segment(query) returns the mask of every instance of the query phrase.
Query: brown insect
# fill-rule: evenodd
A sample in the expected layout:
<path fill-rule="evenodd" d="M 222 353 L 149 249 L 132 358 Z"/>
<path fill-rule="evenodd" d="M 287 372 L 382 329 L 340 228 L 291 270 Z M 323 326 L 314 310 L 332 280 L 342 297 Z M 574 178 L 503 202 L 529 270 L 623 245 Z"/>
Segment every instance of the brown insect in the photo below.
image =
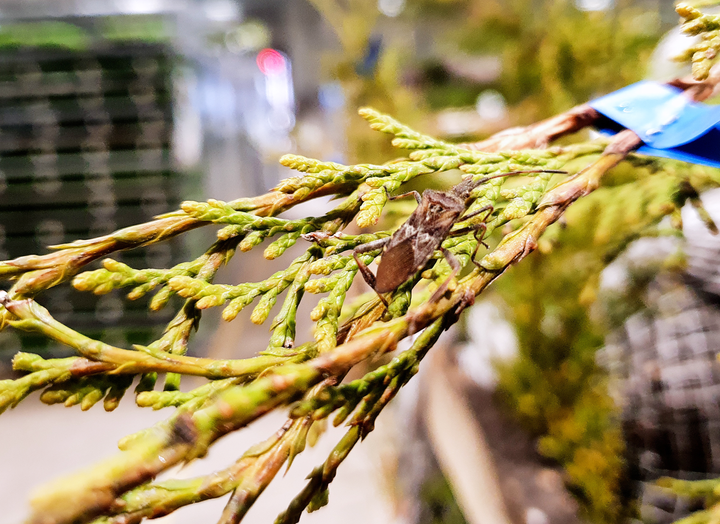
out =
<path fill-rule="evenodd" d="M 445 292 L 451 280 L 456 277 L 461 267 L 455 256 L 440 245 L 447 236 L 454 224 L 485 213 L 482 222 L 453 232 L 459 234 L 474 230 L 475 237 L 478 243 L 470 259 L 477 265 L 475 257 L 483 239 L 486 228 L 485 222 L 495 209 L 490 205 L 463 216 L 467 206 L 467 201 L 473 189 L 494 178 L 533 173 L 565 173 L 564 171 L 548 170 L 527 170 L 510 172 L 483 178 L 475 182 L 470 176 L 448 191 L 425 190 L 422 196 L 416 191 L 392 197 L 391 200 L 413 195 L 418 202 L 418 206 L 403 225 L 391 236 L 373 241 L 356 247 L 353 252 L 353 256 L 364 279 L 378 295 L 384 304 L 389 305 L 382 294 L 393 291 L 415 274 L 424 268 L 437 249 L 441 250 L 452 270 L 451 275 L 436 291 L 431 300 L 435 300 Z M 376 277 L 358 255 L 383 248 Z M 319 232 L 303 235 L 307 240 L 320 241 L 324 235 Z"/>
<path fill-rule="evenodd" d="M 456 258 L 440 245 L 456 222 L 467 220 L 480 214 L 485 213 L 481 223 L 452 233 L 458 234 L 473 230 L 478 243 L 470 259 L 476 264 L 475 257 L 480 246 L 486 229 L 485 222 L 493 211 L 493 206 L 488 206 L 463 216 L 471 190 L 493 178 L 540 172 L 557 173 L 566 173 L 562 171 L 546 170 L 508 172 L 474 181 L 469 177 L 448 191 L 425 190 L 422 196 L 416 191 L 390 198 L 394 199 L 412 195 L 417 199 L 418 206 L 403 225 L 390 237 L 373 241 L 355 248 L 353 255 L 363 278 L 378 294 L 383 302 L 388 305 L 381 294 L 395 290 L 412 276 L 424 268 L 437 249 L 441 250 L 452 269 L 450 277 L 438 288 L 432 300 L 443 294 L 451 281 L 462 268 Z M 383 249 L 376 277 L 357 255 L 376 250 L 382 247 Z"/>

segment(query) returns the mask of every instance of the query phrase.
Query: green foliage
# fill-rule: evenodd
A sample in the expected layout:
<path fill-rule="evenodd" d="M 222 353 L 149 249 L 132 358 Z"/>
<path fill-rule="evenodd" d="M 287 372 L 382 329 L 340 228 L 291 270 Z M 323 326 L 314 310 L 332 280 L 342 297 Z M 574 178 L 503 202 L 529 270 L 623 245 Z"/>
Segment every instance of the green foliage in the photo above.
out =
<path fill-rule="evenodd" d="M 170 37 L 165 23 L 161 17 L 155 16 L 137 16 L 131 17 L 111 16 L 101 20 L 97 26 L 91 29 L 68 22 L 56 20 L 32 21 L 17 21 L 4 23 L 0 29 L 0 49 L 5 48 L 10 49 L 28 47 L 65 49 L 75 51 L 84 51 L 97 41 L 138 41 L 154 43 L 159 42 L 167 42 Z"/>
<path fill-rule="evenodd" d="M 350 429 L 323 466 L 312 473 L 308 484 L 277 522 L 296 522 L 304 509 L 316 509 L 327 501 L 327 488 L 344 457 L 373 427 L 376 416 L 417 371 L 419 363 L 447 325 L 455 321 L 460 310 L 506 266 L 523 255 L 525 243 L 506 242 L 500 252 L 485 257 L 481 263 L 491 270 L 475 270 L 443 296 L 427 299 L 446 278 L 450 270 L 438 252 L 427 267 L 390 294 L 387 312 L 376 297 L 353 309 L 352 316 L 343 313 L 347 292 L 357 273 L 357 264 L 348 251 L 366 242 L 389 236 L 390 230 L 351 236 L 340 233 L 353 219 L 363 225 L 377 222 L 387 202 L 387 194 L 419 176 L 458 169 L 481 181 L 467 202 L 469 211 L 491 204 L 495 210 L 484 219 L 490 232 L 515 221 L 513 238 L 522 238 L 544 196 L 550 194 L 550 175 L 540 169 L 565 167 L 579 160 L 593 161 L 604 149 L 604 141 L 539 151 L 476 152 L 422 135 L 373 110 L 360 112 L 376 130 L 394 135 L 394 144 L 410 151 L 407 158 L 386 164 L 344 166 L 290 155 L 281 161 L 304 174 L 282 182 L 274 191 L 251 200 L 184 202 L 180 210 L 100 238 L 64 244 L 48 255 L 23 257 L 0 264 L 0 274 L 17 282 L 2 298 L 2 327 L 35 332 L 75 349 L 80 356 L 63 359 L 46 359 L 26 353 L 18 353 L 13 364 L 25 377 L 0 382 L 0 411 L 15 406 L 33 391 L 42 390 L 40 401 L 89 408 L 103 400 L 104 409 L 113 410 L 137 377 L 136 404 L 156 409 L 175 407 L 176 413 L 158 427 L 129 436 L 121 442 L 122 458 L 48 490 L 34 510 L 58 522 L 89 521 L 98 514 L 86 508 L 97 503 L 81 493 L 105 493 L 102 522 L 117 522 L 132 513 L 134 518 L 167 513 L 184 505 L 235 491 L 226 510 L 228 518 L 239 519 L 281 467 L 304 449 L 306 440 L 316 438 L 318 423 L 335 413 L 334 424 L 349 423 Z M 93 340 L 61 324 L 33 299 L 47 289 L 70 279 L 78 290 L 102 294 L 128 287 L 130 300 L 153 292 L 150 309 L 165 307 L 174 293 L 186 300 L 159 340 L 127 350 Z M 204 484 L 200 481 L 151 484 L 152 477 L 174 464 L 202 456 L 217 438 L 244 425 L 269 410 L 300 399 L 283 431 Z M 250 319 L 263 324 L 283 294 L 282 306 L 275 317 L 268 346 L 255 357 L 243 360 L 217 360 L 186 356 L 189 341 L 205 308 L 225 306 L 223 317 L 229 321 L 258 299 Z M 102 269 L 80 273 L 86 264 L 113 251 L 152 244 L 197 227 L 222 223 L 217 240 L 201 257 L 168 269 L 136 269 L 106 258 Z M 281 271 L 260 282 L 225 285 L 212 283 L 217 271 L 237 253 L 273 239 L 263 253 L 267 259 L 279 257 L 305 234 L 307 248 Z M 362 360 L 393 349 L 400 338 L 426 326 L 411 348 L 360 380 L 338 385 L 349 369 Z M 299 202 L 331 193 L 341 198 L 336 207 L 323 216 L 289 220 L 274 216 Z M 324 295 L 309 317 L 315 324 L 315 342 L 295 347 L 296 314 L 305 291 Z M 445 240 L 445 246 L 467 266 L 478 242 L 470 232 L 459 230 Z M 593 176 L 594 170 L 561 184 L 560 203 L 581 193 L 563 190 L 566 183 L 586 188 Z M 205 376 L 210 381 L 188 392 L 179 391 L 181 375 Z M 546 204 L 543 213 L 559 214 L 564 204 Z M 166 373 L 162 391 L 154 389 L 160 373 Z M 362 254 L 368 265 L 380 252 Z M 508 171 L 527 171 L 508 181 Z M 132 478 L 130 485 L 119 479 Z"/>
<path fill-rule="evenodd" d="M 424 506 L 423 509 L 429 518 L 426 522 L 430 524 L 465 524 L 466 521 L 454 498 L 451 486 L 441 473 L 437 473 L 425 481 L 421 487 L 420 494 L 420 498 Z"/>
<path fill-rule="evenodd" d="M 658 223 L 666 216 L 677 217 L 683 203 L 694 196 L 689 184 L 702 188 L 720 185 L 719 170 L 664 160 L 650 160 L 631 169 L 620 168 L 606 179 L 606 184 L 568 210 L 565 223 L 552 225 L 540 243 L 540 252 L 533 254 L 525 264 L 515 267 L 498 285 L 498 292 L 510 308 L 520 343 L 520 357 L 501 368 L 500 391 L 512 410 L 529 429 L 540 437 L 540 452 L 563 463 L 570 481 L 581 494 L 584 509 L 591 522 L 617 523 L 626 509 L 621 506 L 620 487 L 623 471 L 622 455 L 624 446 L 616 409 L 607 392 L 603 370 L 599 369 L 594 358 L 595 350 L 602 346 L 607 327 L 590 313 L 601 271 L 634 240 L 642 236 L 660 234 Z M 631 313 L 625 308 L 622 318 Z"/>
<path fill-rule="evenodd" d="M 101 30 L 103 38 L 110 41 L 128 41 L 152 43 L 166 43 L 170 41 L 172 37 L 166 22 L 161 16 L 148 15 L 144 16 L 124 17 L 120 16 L 108 17 L 102 21 Z"/>
<path fill-rule="evenodd" d="M 470 0 L 466 2 L 453 2 L 453 12 L 444 14 L 457 22 L 454 37 L 463 53 L 478 56 L 500 56 L 502 66 L 499 79 L 490 86 L 500 91 L 509 103 L 512 121 L 524 124 L 561 112 L 603 93 L 608 93 L 643 78 L 645 63 L 661 35 L 660 17 L 645 6 L 631 6 L 626 2 L 619 2 L 608 12 L 581 12 L 572 0 L 544 0 L 540 2 L 528 0 L 500 1 Z M 431 88 L 430 95 L 437 108 L 455 105 L 471 105 L 482 87 L 457 80 L 444 82 L 437 78 L 435 84 L 445 86 L 437 92 Z M 446 96 L 456 99 L 458 103 L 445 103 Z M 467 91 L 464 97 L 455 91 Z"/>
<path fill-rule="evenodd" d="M 676 8 L 678 13 L 684 20 L 682 31 L 687 34 L 699 37 L 699 41 L 693 45 L 682 55 L 677 58 L 681 61 L 691 61 L 693 77 L 697 80 L 705 80 L 709 76 L 711 67 L 717 63 L 720 50 L 720 16 L 704 14 L 699 10 L 685 3 L 679 3 Z"/>
<path fill-rule="evenodd" d="M 669 492 L 692 499 L 704 499 L 707 510 L 698 511 L 682 519 L 675 522 L 675 524 L 712 524 L 718 521 L 720 514 L 720 479 L 713 479 L 694 481 L 682 480 L 665 477 L 657 480 L 657 485 L 665 489 Z"/>
<path fill-rule="evenodd" d="M 76 50 L 84 50 L 90 45 L 91 37 L 87 31 L 76 25 L 59 21 L 42 21 L 40 22 L 11 23 L 0 26 L 0 48 L 40 47 L 61 48 Z"/>
<path fill-rule="evenodd" d="M 653 161 L 620 149 L 619 141 L 604 139 L 564 146 L 484 152 L 425 136 L 374 110 L 360 111 L 372 128 L 393 136 L 392 143 L 407 155 L 388 163 L 346 165 L 287 155 L 280 162 L 300 172 L 264 195 L 230 201 L 184 202 L 179 210 L 105 236 L 58 246 L 47 255 L 30 255 L 0 263 L 0 277 L 15 282 L 9 292 L 0 292 L 0 328 L 34 332 L 76 350 L 78 356 L 52 360 L 19 352 L 13 365 L 26 376 L 0 382 L 0 412 L 15 406 L 32 392 L 41 390 L 40 401 L 89 408 L 103 400 L 104 409 L 113 410 L 136 378 L 135 401 L 139 406 L 175 409 L 165 422 L 122 439 L 119 456 L 43 489 L 34 501 L 31 522 L 119 524 L 167 514 L 185 505 L 232 493 L 219 522 L 239 522 L 278 471 L 315 439 L 326 419 L 349 427 L 325 462 L 310 473 L 307 485 L 278 518 L 277 523 L 297 522 L 303 512 L 326 504 L 329 485 L 349 451 L 373 429 L 376 417 L 413 375 L 440 335 L 488 285 L 535 249 L 555 244 L 558 264 L 542 266 L 537 256 L 514 272 L 530 271 L 525 288 L 509 282 L 504 289 L 521 325 L 521 337 L 529 357 L 502 382 L 508 397 L 537 432 L 544 434 L 542 449 L 567 465 L 570 478 L 589 498 L 589 512 L 604 519 L 615 511 L 617 433 L 613 432 L 612 411 L 601 385 L 588 386 L 595 374 L 592 353 L 600 339 L 584 309 L 572 309 L 604 264 L 632 240 L 697 196 L 697 189 L 718 184 L 717 172 L 666 161 Z M 447 281 L 450 270 L 440 250 L 406 282 L 387 294 L 388 307 L 374 295 L 347 307 L 347 294 L 359 270 L 350 250 L 366 242 L 393 234 L 406 207 L 394 206 L 394 224 L 385 230 L 348 236 L 342 232 L 353 220 L 359 227 L 377 224 L 388 205 L 388 195 L 422 176 L 434 177 L 449 172 L 461 173 L 478 184 L 466 202 L 466 213 L 491 206 L 490 212 L 459 222 L 441 243 L 465 267 L 459 278 Z M 153 292 L 150 309 L 166 308 L 173 294 L 186 299 L 159 339 L 127 349 L 99 342 L 60 323 L 34 299 L 46 290 L 69 281 L 79 290 L 101 294 L 127 288 L 131 300 Z M 206 308 L 223 306 L 223 319 L 231 321 L 252 303 L 251 321 L 264 324 L 277 307 L 268 344 L 252 358 L 223 360 L 187 356 L 188 346 Z M 288 407 L 290 418 L 276 434 L 246 452 L 225 469 L 200 479 L 154 482 L 159 473 L 204 455 L 218 438 L 242 428 L 269 411 Z M 118 251 L 152 245 L 199 227 L 221 224 L 216 240 L 201 257 L 172 267 L 136 269 L 106 258 L 101 269 L 82 273 L 88 263 Z M 215 284 L 217 271 L 237 254 L 257 248 L 267 240 L 265 259 L 280 258 L 295 243 L 305 247 L 280 271 L 258 282 Z M 396 349 L 398 341 L 418 332 L 412 347 L 357 381 L 341 383 L 355 365 Z M 277 216 L 297 204 L 328 195 L 337 197 L 336 207 L 322 216 L 290 220 Z M 314 325 L 314 341 L 296 346 L 297 312 L 306 292 L 322 296 L 309 316 Z M 630 170 L 627 179 L 593 193 L 607 172 L 621 162 Z M 472 226 L 485 225 L 492 249 L 471 260 L 478 247 Z M 179 391 L 182 375 L 202 377 L 207 382 L 186 393 Z M 380 250 L 361 255 L 367 265 L 381 256 Z M 543 335 L 539 344 L 530 343 L 532 330 Z M 557 224 L 568 208 L 566 231 Z M 659 171 L 651 176 L 638 169 L 649 167 Z M 155 387 L 164 373 L 162 391 Z"/>

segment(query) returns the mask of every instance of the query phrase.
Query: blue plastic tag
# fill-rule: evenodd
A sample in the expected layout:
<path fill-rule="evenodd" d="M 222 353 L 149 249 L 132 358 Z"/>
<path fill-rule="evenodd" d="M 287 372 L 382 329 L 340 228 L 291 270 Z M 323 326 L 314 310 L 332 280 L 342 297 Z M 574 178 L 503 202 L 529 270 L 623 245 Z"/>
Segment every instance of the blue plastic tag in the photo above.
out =
<path fill-rule="evenodd" d="M 600 131 L 614 133 L 626 128 L 635 132 L 646 143 L 637 151 L 648 155 L 668 158 L 720 168 L 720 106 L 714 106 L 693 102 L 683 95 L 681 90 L 667 85 L 648 81 L 644 81 L 629 86 L 593 101 L 589 105 L 610 120 L 599 124 Z"/>

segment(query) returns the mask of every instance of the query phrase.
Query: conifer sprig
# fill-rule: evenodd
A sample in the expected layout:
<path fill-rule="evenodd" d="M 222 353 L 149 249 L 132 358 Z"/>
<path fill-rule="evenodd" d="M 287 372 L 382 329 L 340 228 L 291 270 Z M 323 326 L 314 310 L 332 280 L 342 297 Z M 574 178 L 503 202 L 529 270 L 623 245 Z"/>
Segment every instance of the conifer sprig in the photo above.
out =
<path fill-rule="evenodd" d="M 718 53 L 720 53 L 720 16 L 715 15 L 703 14 L 700 10 L 681 1 L 676 7 L 676 11 L 684 20 L 681 29 L 686 34 L 699 37 L 699 42 L 695 43 L 685 52 L 676 58 L 680 61 L 687 61 L 692 62 L 692 73 L 694 78 L 700 81 L 705 80 L 709 77 L 712 67 L 718 63 Z"/>
<path fill-rule="evenodd" d="M 327 488 L 348 452 L 371 430 L 380 411 L 415 374 L 422 358 L 441 335 L 491 282 L 538 247 L 541 235 L 562 217 L 569 205 L 595 190 L 607 172 L 621 162 L 649 164 L 645 158 L 628 156 L 640 142 L 630 134 L 564 147 L 521 149 L 529 138 L 521 133 L 493 141 L 510 145 L 504 150 L 481 151 L 424 136 L 375 111 L 363 110 L 362 115 L 378 130 L 395 135 L 394 144 L 410 151 L 407 159 L 380 165 L 346 166 L 294 156 L 284 156 L 282 162 L 304 174 L 280 183 L 274 191 L 253 199 L 185 203 L 181 210 L 101 238 L 64 245 L 53 255 L 25 257 L 0 264 L 0 275 L 19 280 L 13 288 L 0 296 L 3 328 L 33 331 L 75 349 L 79 356 L 66 359 L 48 359 L 21 353 L 15 358 L 16 369 L 29 373 L 20 379 L 0 382 L 0 411 L 16 405 L 34 390 L 43 390 L 41 400 L 89 407 L 103 399 L 106 409 L 114 408 L 137 375 L 136 403 L 153 409 L 176 408 L 166 421 L 122 440 L 119 456 L 44 489 L 34 500 L 30 523 L 135 522 L 233 491 L 220 522 L 238 522 L 278 471 L 304 449 L 318 423 L 332 416 L 334 424 L 348 423 L 351 427 L 324 464 L 311 473 L 306 487 L 277 520 L 296 523 L 303 511 L 315 509 L 327 502 Z M 393 191 L 414 178 L 457 168 L 475 179 L 527 168 L 565 169 L 575 176 L 554 178 L 538 171 L 509 184 L 504 178 L 489 179 L 475 189 L 467 204 L 469 212 L 493 206 L 483 222 L 497 247 L 478 255 L 479 268 L 469 261 L 478 244 L 473 233 L 459 231 L 470 223 L 461 224 L 442 242 L 468 269 L 441 294 L 431 292 L 446 281 L 449 270 L 439 250 L 425 272 L 416 273 L 390 295 L 388 309 L 374 296 L 347 314 L 346 297 L 359 269 L 349 250 L 393 231 L 347 235 L 341 231 L 353 220 L 362 226 L 376 223 Z M 105 268 L 75 276 L 75 287 L 100 294 L 131 286 L 130 299 L 157 290 L 150 307 L 162 307 L 175 292 L 187 300 L 159 339 L 149 345 L 123 349 L 88 338 L 55 320 L 34 298 L 45 289 L 74 276 L 85 264 L 116 251 L 144 246 L 211 223 L 225 224 L 216 243 L 200 258 L 168 269 L 133 269 L 116 261 L 105 261 Z M 227 360 L 191 357 L 184 354 L 204 308 L 224 305 L 223 318 L 231 320 L 258 298 L 250 319 L 259 324 L 267 320 L 283 294 L 282 304 L 273 320 L 269 342 L 254 358 Z M 155 476 L 173 466 L 203 456 L 217 439 L 252 422 L 265 413 L 289 405 L 291 418 L 276 435 L 248 451 L 234 464 L 212 476 L 184 481 L 152 483 Z M 236 253 L 276 236 L 263 255 L 274 259 L 302 238 L 308 241 L 286 268 L 259 282 L 223 285 L 212 282 L 218 269 Z M 696 195 L 691 184 L 717 184 L 716 176 L 693 174 L 675 164 L 657 198 L 673 193 L 673 205 L 657 207 L 644 226 L 653 224 Z M 543 144 L 592 120 L 592 113 L 575 111 L 528 129 L 534 143 Z M 324 195 L 337 195 L 341 202 L 325 216 L 290 220 L 276 216 L 298 203 Z M 357 381 L 339 383 L 356 364 L 394 350 L 400 340 L 420 332 L 412 347 Z M 297 313 L 305 292 L 324 295 L 309 317 L 314 323 L 314 341 L 295 347 Z M 178 390 L 181 375 L 201 376 L 209 381 L 187 393 Z M 164 392 L 154 390 L 157 373 L 166 373 Z M 360 255 L 367 265 L 383 254 L 380 250 Z M 672 164 L 656 160 L 658 170 Z"/>

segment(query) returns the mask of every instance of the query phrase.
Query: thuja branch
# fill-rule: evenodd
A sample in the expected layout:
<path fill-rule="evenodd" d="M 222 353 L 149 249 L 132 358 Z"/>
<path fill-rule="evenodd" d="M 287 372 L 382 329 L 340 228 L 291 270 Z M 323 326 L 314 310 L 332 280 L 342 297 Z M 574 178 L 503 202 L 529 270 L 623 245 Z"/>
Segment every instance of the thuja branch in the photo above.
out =
<path fill-rule="evenodd" d="M 346 396 L 352 389 L 354 399 L 350 408 L 345 404 L 334 421 L 336 426 L 343 422 L 362 398 L 363 405 L 350 422 L 352 428 L 337 446 L 324 466 L 314 471 L 307 488 L 292 502 L 289 510 L 278 521 L 296 521 L 309 502 L 325 489 L 334 476 L 336 469 L 352 448 L 362 437 L 371 431 L 375 419 L 383 408 L 418 370 L 419 363 L 441 334 L 444 325 L 439 319 L 416 340 L 411 348 L 394 358 L 392 362 L 345 386 L 324 388 L 303 403 L 314 407 L 311 415 L 299 406 L 293 412 L 294 419 L 289 420 L 275 435 L 248 450 L 239 460 L 227 469 L 200 478 L 152 484 L 140 487 L 125 494 L 110 507 L 107 513 L 116 515 L 98 522 L 103 524 L 135 522 L 144 517 L 156 517 L 164 515 L 184 505 L 222 496 L 231 491 L 236 491 L 227 505 L 220 522 L 238 522 L 247 511 L 259 494 L 284 464 L 303 449 L 310 425 L 316 420 L 328 415 L 341 406 L 327 401 L 335 395 L 328 393 L 336 389 L 343 390 Z"/>
<path fill-rule="evenodd" d="M 67 522 L 84 522 L 106 511 L 122 493 L 142 484 L 173 465 L 203 455 L 211 444 L 220 437 L 251 422 L 267 411 L 292 401 L 329 376 L 341 376 L 359 362 L 373 355 L 391 350 L 403 338 L 443 318 L 446 325 L 453 322 L 461 309 L 468 304 L 510 265 L 520 260 L 537 247 L 537 239 L 548 226 L 557 220 L 571 203 L 596 188 L 602 176 L 612 167 L 622 160 L 634 143 L 621 133 L 610 145 L 599 159 L 576 177 L 560 184 L 546 193 L 537 211 L 524 226 L 504 238 L 495 251 L 481 259 L 482 270 L 476 270 L 458 283 L 454 290 L 434 301 L 428 301 L 412 309 L 404 316 L 369 327 L 333 350 L 302 364 L 288 365 L 274 369 L 247 385 L 232 387 L 209 399 L 203 407 L 192 411 L 182 406 L 173 418 L 133 442 L 129 449 L 114 459 L 48 488 L 33 502 L 34 516 L 30 522 L 39 522 L 49 519 L 59 524 Z M 5 305 L 13 314 L 21 316 L 31 308 L 28 300 L 16 305 L 8 300 Z M 34 316 L 12 322 L 35 321 Z"/>
<path fill-rule="evenodd" d="M 704 14 L 699 10 L 685 3 L 680 3 L 675 7 L 678 13 L 684 20 L 681 28 L 684 33 L 699 37 L 699 42 L 694 44 L 682 55 L 677 57 L 677 60 L 692 62 L 692 69 L 693 77 L 697 80 L 705 80 L 711 75 L 711 69 L 718 61 L 718 54 L 720 50 L 720 17 L 716 15 L 710 15 Z"/>
<path fill-rule="evenodd" d="M 151 484 L 129 491 L 114 502 L 108 510 L 108 516 L 95 520 L 95 524 L 127 524 L 131 522 L 138 522 L 144 518 L 156 518 L 170 513 L 179 507 L 222 496 L 236 489 L 242 490 L 246 501 L 235 505 L 236 512 L 247 511 L 262 490 L 256 484 L 251 487 L 249 479 L 257 480 L 257 471 L 274 476 L 290 455 L 297 444 L 298 437 L 307 431 L 310 422 L 306 419 L 290 420 L 271 437 L 249 449 L 230 467 L 207 476 L 185 480 L 176 480 Z"/>
<path fill-rule="evenodd" d="M 334 414 L 338 425 L 349 419 L 351 428 L 324 465 L 312 473 L 308 485 L 279 520 L 294 523 L 304 509 L 320 506 L 337 468 L 354 445 L 369 431 L 381 410 L 416 371 L 422 357 L 440 335 L 491 282 L 537 247 L 541 235 L 578 199 L 594 191 L 607 171 L 625 159 L 639 165 L 649 161 L 629 153 L 641 143 L 629 130 L 614 137 L 567 146 L 545 148 L 552 140 L 587 126 L 598 116 L 585 105 L 545 122 L 466 147 L 430 138 L 370 109 L 361 112 L 375 129 L 394 135 L 393 143 L 410 151 L 407 158 L 385 164 L 344 165 L 288 155 L 281 162 L 301 172 L 266 195 L 252 199 L 183 203 L 182 210 L 101 238 L 59 246 L 60 251 L 40 257 L 25 257 L 0 264 L 0 275 L 19 280 L 10 292 L 2 294 L 2 326 L 36 332 L 75 349 L 80 357 L 46 360 L 22 353 L 15 358 L 15 368 L 30 373 L 19 380 L 0 382 L 0 410 L 15 405 L 32 391 L 43 388 L 42 401 L 91 406 L 105 395 L 105 407 L 114 408 L 134 375 L 142 375 L 136 402 L 156 408 L 177 407 L 167 421 L 123 440 L 119 456 L 46 488 L 34 501 L 31 522 L 87 522 L 97 518 L 130 523 L 166 513 L 181 506 L 234 491 L 221 522 L 238 522 L 285 462 L 303 450 L 311 423 Z M 345 324 L 339 324 L 347 292 L 358 270 L 358 261 L 368 265 L 382 253 L 372 249 L 355 258 L 344 252 L 391 235 L 392 231 L 346 236 L 341 230 L 354 219 L 359 225 L 376 224 L 391 194 L 413 178 L 459 168 L 477 184 L 465 202 L 465 217 L 484 208 L 489 212 L 452 227 L 441 246 L 467 267 L 478 248 L 478 238 L 466 229 L 481 225 L 487 232 L 511 230 L 462 280 L 447 279 L 451 270 L 439 250 L 385 298 L 368 300 Z M 212 222 L 223 225 L 217 240 L 200 258 L 168 269 L 135 269 L 111 260 L 102 269 L 76 276 L 75 287 L 100 294 L 126 286 L 132 299 L 159 288 L 150 307 L 161 308 L 174 292 L 187 300 L 161 338 L 145 347 L 122 349 L 88 338 L 56 321 L 34 298 L 39 292 L 72 276 L 86 264 L 111 252 L 151 244 Z M 251 320 L 264 323 L 282 293 L 286 295 L 272 325 L 272 334 L 265 351 L 247 360 L 218 360 L 185 356 L 188 340 L 203 308 L 225 305 L 224 318 L 229 321 L 257 298 Z M 217 439 L 244 426 L 273 409 L 288 405 L 294 418 L 280 432 L 246 454 L 216 477 L 151 485 L 152 478 L 172 466 L 202 456 Z M 273 236 L 277 237 L 265 250 L 265 258 L 276 258 L 302 238 L 312 242 L 286 268 L 261 282 L 222 285 L 212 282 L 218 269 L 239 250 L 251 250 Z M 359 381 L 338 385 L 353 365 L 394 349 L 401 340 L 424 329 L 411 349 Z M 312 313 L 315 341 L 295 348 L 295 328 L 298 307 L 305 291 L 324 295 Z M 275 216 L 299 202 L 324 195 L 341 196 L 339 204 L 324 216 L 290 220 Z M 651 215 L 655 221 L 697 195 L 693 190 L 678 190 L 674 201 Z M 189 392 L 176 391 L 180 374 L 201 376 L 212 381 Z M 688 172 L 681 169 L 662 187 L 682 188 L 690 185 Z M 583 164 L 586 168 L 556 184 L 547 170 L 565 169 L 573 173 Z M 702 90 L 697 83 L 687 86 L 688 96 L 699 99 L 713 89 L 709 81 Z M 509 171 L 522 171 L 528 176 L 510 187 L 503 185 Z M 157 372 L 167 372 L 165 391 L 152 391 Z"/>
<path fill-rule="evenodd" d="M 0 275 L 4 278 L 19 279 L 12 289 L 13 295 L 19 297 L 32 296 L 45 289 L 57 285 L 73 276 L 83 267 L 93 261 L 114 252 L 141 247 L 164 241 L 183 233 L 210 223 L 193 217 L 179 211 L 149 222 L 122 229 L 106 236 L 54 246 L 57 251 L 46 255 L 29 255 L 0 263 Z M 355 184 L 339 181 L 338 183 L 328 184 L 301 194 L 290 194 L 277 190 L 254 198 L 243 198 L 227 203 L 232 209 L 241 212 L 251 213 L 260 217 L 276 215 L 304 201 L 330 194 L 346 193 Z"/>
<path fill-rule="evenodd" d="M 344 387 L 338 388 L 344 390 L 339 396 L 347 396 L 350 391 L 350 397 L 340 404 L 334 403 L 331 395 L 311 403 L 313 410 L 313 418 L 320 418 L 328 415 L 337 408 L 341 408 L 334 422 L 336 426 L 343 422 L 362 399 L 362 403 L 350 423 L 351 428 L 335 447 L 323 465 L 317 468 L 310 474 L 308 483 L 299 495 L 291 502 L 286 511 L 280 514 L 274 524 L 288 524 L 298 522 L 304 509 L 313 510 L 327 502 L 327 490 L 341 464 L 356 444 L 372 430 L 377 417 L 385 406 L 394 398 L 401 388 L 417 373 L 420 362 L 437 340 L 444 329 L 443 319 L 438 319 L 422 333 L 409 349 L 397 357 L 389 364 Z"/>
<path fill-rule="evenodd" d="M 6 292 L 1 292 L 0 299 L 5 308 L 4 322 L 18 329 L 40 333 L 51 339 L 64 344 L 75 349 L 89 360 L 109 364 L 110 368 L 96 368 L 96 372 L 103 371 L 119 374 L 134 374 L 150 372 L 171 372 L 210 378 L 241 377 L 256 374 L 271 366 L 287 360 L 274 357 L 258 357 L 254 359 L 236 360 L 221 360 L 174 355 L 147 347 L 141 347 L 136 351 L 119 348 L 91 339 L 55 320 L 47 310 L 31 299 L 11 300 Z M 31 365 L 26 364 L 27 357 L 17 363 L 19 369 L 37 371 L 41 366 L 50 367 L 67 362 L 70 368 L 80 360 L 66 359 L 48 361 L 43 365 L 40 358 L 34 359 Z"/>
<path fill-rule="evenodd" d="M 583 104 L 566 112 L 533 125 L 525 127 L 509 129 L 481 142 L 471 143 L 461 145 L 470 149 L 490 152 L 521 149 L 534 149 L 544 147 L 556 139 L 581 130 L 592 125 L 602 116 L 587 104 Z"/>

